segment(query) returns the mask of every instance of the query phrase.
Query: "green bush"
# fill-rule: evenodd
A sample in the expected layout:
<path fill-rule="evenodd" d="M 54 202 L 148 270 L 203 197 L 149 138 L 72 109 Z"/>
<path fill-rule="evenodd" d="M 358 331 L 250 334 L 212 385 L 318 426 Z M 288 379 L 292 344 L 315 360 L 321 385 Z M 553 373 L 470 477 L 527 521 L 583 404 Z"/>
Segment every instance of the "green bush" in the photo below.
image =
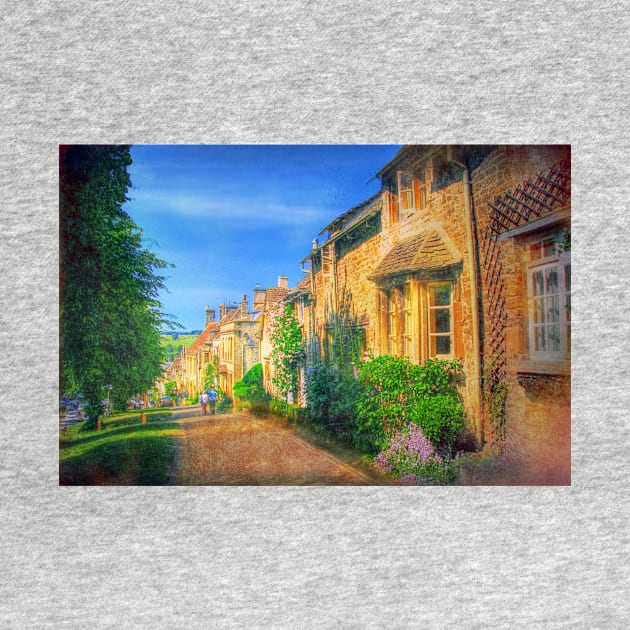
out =
<path fill-rule="evenodd" d="M 326 430 L 343 442 L 350 443 L 355 442 L 356 426 L 356 405 L 361 389 L 360 385 L 348 370 L 341 369 L 328 365 L 323 364 L 309 368 L 306 381 L 306 391 L 308 404 L 306 412 L 306 417 L 309 422 Z"/>
<path fill-rule="evenodd" d="M 450 453 L 456 440 L 464 431 L 466 427 L 464 411 L 463 407 L 452 394 L 439 394 L 418 399 L 410 414 L 410 420 L 419 427 L 426 438 L 430 440 L 434 447 L 441 453 Z"/>
<path fill-rule="evenodd" d="M 461 364 L 457 361 L 430 359 L 418 366 L 403 358 L 384 355 L 362 364 L 359 375 L 360 390 L 356 405 L 356 438 L 374 452 L 387 448 L 393 434 L 404 430 L 412 422 L 417 423 L 436 446 L 442 448 L 451 447 L 458 433 L 465 426 L 463 410 L 458 402 L 457 381 L 461 376 Z"/>
<path fill-rule="evenodd" d="M 263 376 L 262 363 L 257 363 L 244 375 L 243 379 L 234 384 L 233 389 L 234 396 L 241 398 L 250 402 L 268 402 L 270 398 L 263 386 Z"/>
<path fill-rule="evenodd" d="M 228 411 L 231 409 L 233 402 L 231 396 L 224 395 L 220 400 L 217 405 L 217 412 L 223 412 Z"/>

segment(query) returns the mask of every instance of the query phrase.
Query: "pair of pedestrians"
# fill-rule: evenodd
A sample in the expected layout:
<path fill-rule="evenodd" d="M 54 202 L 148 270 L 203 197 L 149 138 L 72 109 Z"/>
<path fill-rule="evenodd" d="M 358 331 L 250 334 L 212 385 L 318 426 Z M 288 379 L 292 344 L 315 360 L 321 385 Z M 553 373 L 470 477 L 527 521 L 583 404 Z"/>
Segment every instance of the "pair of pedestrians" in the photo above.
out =
<path fill-rule="evenodd" d="M 200 399 L 202 410 L 202 415 L 207 415 L 208 405 L 210 406 L 210 414 L 215 416 L 216 410 L 216 402 L 218 397 L 217 393 L 213 388 L 208 392 L 202 392 Z"/>

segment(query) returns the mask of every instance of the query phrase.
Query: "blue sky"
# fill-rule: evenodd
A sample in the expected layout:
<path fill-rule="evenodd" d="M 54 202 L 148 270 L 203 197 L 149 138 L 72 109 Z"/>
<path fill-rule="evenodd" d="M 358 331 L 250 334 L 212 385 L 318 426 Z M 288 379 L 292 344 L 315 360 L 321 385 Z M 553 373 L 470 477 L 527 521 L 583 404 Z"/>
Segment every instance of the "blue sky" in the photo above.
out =
<path fill-rule="evenodd" d="M 380 181 L 370 178 L 397 153 L 399 145 L 136 145 L 131 148 L 133 163 L 130 168 L 132 186 L 125 209 L 142 229 L 146 246 L 176 267 L 166 271 L 168 291 L 159 295 L 164 311 L 174 317 L 188 330 L 204 328 L 206 303 L 218 310 L 219 303 L 240 301 L 244 293 L 250 301 L 256 282 L 262 287 L 276 286 L 278 275 L 287 275 L 292 287 L 303 277 L 299 263 L 309 252 L 313 238 L 336 216 L 378 192 Z"/>

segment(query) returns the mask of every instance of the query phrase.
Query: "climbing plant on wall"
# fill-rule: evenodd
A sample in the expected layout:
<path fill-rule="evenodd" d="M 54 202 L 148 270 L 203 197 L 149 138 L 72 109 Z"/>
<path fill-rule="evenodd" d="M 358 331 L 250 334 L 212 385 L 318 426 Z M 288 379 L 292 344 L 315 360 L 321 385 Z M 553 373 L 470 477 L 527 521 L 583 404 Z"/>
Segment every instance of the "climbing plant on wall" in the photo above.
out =
<path fill-rule="evenodd" d="M 281 398 L 287 400 L 289 392 L 296 393 L 298 382 L 298 369 L 303 362 L 304 356 L 302 333 L 294 313 L 294 305 L 278 303 L 270 314 L 270 338 L 272 345 L 270 356 L 274 371 L 273 382 L 276 387 Z"/>

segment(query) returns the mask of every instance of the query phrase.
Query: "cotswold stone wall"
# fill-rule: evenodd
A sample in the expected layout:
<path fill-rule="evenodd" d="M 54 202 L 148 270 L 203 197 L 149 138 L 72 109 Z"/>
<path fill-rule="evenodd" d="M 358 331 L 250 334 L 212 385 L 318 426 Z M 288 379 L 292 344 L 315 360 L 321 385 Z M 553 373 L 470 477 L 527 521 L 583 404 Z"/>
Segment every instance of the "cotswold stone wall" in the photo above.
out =
<path fill-rule="evenodd" d="M 365 325 L 367 348 L 376 355 L 386 353 L 386 347 L 383 332 L 386 314 L 379 300 L 379 287 L 369 277 L 377 265 L 398 242 L 433 228 L 447 238 L 459 253 L 462 262 L 457 272 L 453 293 L 454 341 L 455 355 L 463 360 L 465 378 L 463 388 L 464 404 L 472 412 L 473 383 L 472 308 L 471 303 L 470 274 L 461 172 L 437 190 L 428 191 L 426 207 L 407 217 L 398 218 L 398 199 L 393 192 L 385 190 L 382 195 L 381 214 L 382 232 L 355 248 L 337 261 L 334 282 L 331 268 L 325 265 L 314 277 L 316 299 L 314 309 L 318 332 L 322 341 L 326 336 L 325 323 L 330 325 L 335 307 L 343 312 L 344 316 Z M 427 178 L 429 182 L 438 176 L 437 171 L 443 168 L 444 156 L 438 153 L 429 158 L 420 153 L 401 164 L 400 168 L 417 167 L 426 163 Z M 416 324 L 418 343 L 421 329 Z M 336 303 L 333 289 L 336 282 Z M 416 358 L 421 354 L 419 350 L 415 352 Z"/>
<path fill-rule="evenodd" d="M 463 360 L 465 378 L 462 393 L 466 410 L 472 414 L 476 387 L 474 365 L 472 272 L 464 203 L 463 170 L 453 161 L 467 152 L 472 165 L 472 194 L 478 249 L 478 267 L 480 272 L 488 261 L 481 242 L 492 212 L 489 202 L 569 156 L 567 146 L 498 146 L 494 147 L 462 147 L 451 150 L 428 147 L 411 151 L 395 168 L 424 171 L 427 184 L 426 206 L 407 217 L 399 218 L 395 185 L 395 172 L 382 174 L 383 190 L 380 198 L 382 231 L 341 256 L 334 264 L 324 261 L 313 277 L 313 304 L 314 330 L 319 342 L 323 344 L 334 322 L 335 313 L 343 320 L 365 327 L 367 348 L 376 355 L 387 352 L 383 332 L 386 315 L 378 284 L 369 279 L 377 266 L 398 242 L 434 229 L 460 253 L 461 264 L 456 272 L 453 294 L 454 340 L 455 355 Z M 527 252 L 516 239 L 507 239 L 499 248 L 497 272 L 490 282 L 480 282 L 482 320 L 480 330 L 483 356 L 482 369 L 492 358 L 491 345 L 497 342 L 493 328 L 489 325 L 496 299 L 491 296 L 500 294 L 502 318 L 500 344 L 503 360 L 502 385 L 507 387 L 505 435 L 498 438 L 486 409 L 478 430 L 489 444 L 503 447 L 520 465 L 510 482 L 537 483 L 566 483 L 570 473 L 570 383 L 566 377 L 541 379 L 536 382 L 519 377 L 519 362 L 527 358 L 528 301 L 526 280 Z M 418 340 L 424 334 L 417 324 Z"/>
<path fill-rule="evenodd" d="M 503 357 L 505 361 L 504 371 L 506 392 L 505 421 L 505 438 L 502 448 L 514 465 L 506 476 L 506 483 L 570 483 L 570 367 L 567 362 L 561 368 L 540 362 L 534 365 L 529 359 L 529 308 L 527 286 L 528 253 L 525 241 L 521 238 L 509 238 L 499 243 L 497 260 L 504 327 Z M 473 173 L 473 193 L 479 234 L 484 235 L 492 211 L 488 203 L 518 185 L 570 157 L 569 147 L 508 146 L 495 148 Z M 496 287 L 485 281 L 483 288 L 483 310 L 485 326 L 484 360 L 487 367 L 493 356 L 491 348 L 492 335 L 491 326 L 493 300 L 490 295 Z M 491 418 L 485 418 L 490 442 L 499 442 L 493 432 Z M 482 268 L 486 253 L 482 245 L 480 249 Z M 537 376 L 532 370 L 540 370 Z"/>

